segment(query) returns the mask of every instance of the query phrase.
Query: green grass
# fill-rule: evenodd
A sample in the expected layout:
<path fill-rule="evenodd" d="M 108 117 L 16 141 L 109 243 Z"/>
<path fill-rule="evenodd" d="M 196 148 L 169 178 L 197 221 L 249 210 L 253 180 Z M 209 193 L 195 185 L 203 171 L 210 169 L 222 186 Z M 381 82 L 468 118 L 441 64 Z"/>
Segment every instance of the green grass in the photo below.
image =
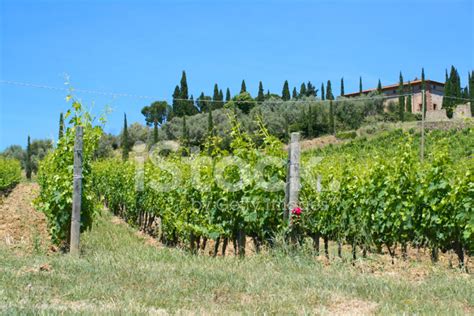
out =
<path fill-rule="evenodd" d="M 328 266 L 305 254 L 286 255 L 282 252 L 269 253 L 240 259 L 234 257 L 216 258 L 201 255 L 194 256 L 177 249 L 160 249 L 147 245 L 136 235 L 134 230 L 123 225 L 111 224 L 110 215 L 104 214 L 97 222 L 92 231 L 83 235 L 82 243 L 84 252 L 80 258 L 59 254 L 29 254 L 0 246 L 0 313 L 11 314 L 60 314 L 67 313 L 96 314 L 100 313 L 143 314 L 167 312 L 210 314 L 234 313 L 253 314 L 328 314 L 353 312 L 357 313 L 394 314 L 459 314 L 472 313 L 474 306 L 474 281 L 473 276 L 439 267 L 427 268 L 427 275 L 420 280 L 410 280 L 402 271 L 400 275 L 365 273 L 348 263 L 335 262 Z M 50 266 L 49 271 L 40 271 L 39 267 L 45 264 Z"/>

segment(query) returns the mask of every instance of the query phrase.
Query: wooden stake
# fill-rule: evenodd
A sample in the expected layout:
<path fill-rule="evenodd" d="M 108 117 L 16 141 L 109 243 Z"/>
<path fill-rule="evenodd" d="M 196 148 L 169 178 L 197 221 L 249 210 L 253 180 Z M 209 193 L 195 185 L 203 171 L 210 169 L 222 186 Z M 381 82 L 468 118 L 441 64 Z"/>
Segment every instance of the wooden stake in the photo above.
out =
<path fill-rule="evenodd" d="M 287 179 L 286 194 L 286 198 L 285 219 L 289 220 L 291 218 L 290 213 L 292 209 L 298 206 L 298 201 L 300 186 L 300 177 L 299 173 L 300 165 L 300 143 L 299 145 L 300 134 L 296 132 L 295 133 L 291 133 L 289 149 L 289 161 Z"/>
<path fill-rule="evenodd" d="M 73 203 L 71 221 L 70 248 L 70 253 L 75 255 L 79 255 L 80 227 L 81 210 L 82 188 L 82 162 L 83 140 L 83 126 L 76 126 L 76 131 L 74 149 L 74 160 L 73 183 Z"/>
<path fill-rule="evenodd" d="M 421 143 L 420 154 L 421 162 L 425 161 L 424 160 L 424 149 L 425 137 L 424 133 L 425 117 L 425 91 L 426 90 L 422 89 L 422 115 L 421 134 Z"/>

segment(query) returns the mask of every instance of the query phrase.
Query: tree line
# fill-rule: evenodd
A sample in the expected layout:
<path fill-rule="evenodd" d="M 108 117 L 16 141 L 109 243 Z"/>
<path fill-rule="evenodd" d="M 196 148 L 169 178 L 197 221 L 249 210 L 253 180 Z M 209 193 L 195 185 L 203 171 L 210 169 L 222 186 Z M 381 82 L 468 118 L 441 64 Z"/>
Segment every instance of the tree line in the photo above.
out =
<path fill-rule="evenodd" d="M 335 134 L 339 131 L 358 128 L 363 124 L 368 124 L 379 121 L 405 121 L 421 119 L 420 115 L 412 113 L 411 85 L 405 83 L 402 73 L 399 74 L 398 102 L 389 104 L 384 110 L 382 95 L 382 82 L 378 80 L 377 88 L 370 93 L 364 92 L 362 77 L 359 78 L 359 98 L 345 98 L 344 78 L 340 78 L 340 91 L 336 99 L 330 79 L 318 88 L 310 81 L 301 83 L 298 89 L 294 86 L 291 92 L 289 82 L 285 80 L 280 94 L 265 90 L 262 81 L 259 82 L 257 96 L 253 97 L 248 91 L 245 80 L 242 80 L 239 93 L 232 96 L 228 87 L 224 90 L 215 82 L 212 96 L 201 92 L 196 100 L 189 92 L 186 74 L 183 70 L 179 84 L 174 87 L 171 104 L 165 101 L 156 101 L 141 109 L 146 127 L 139 124 L 128 125 L 125 113 L 123 128 L 119 136 L 104 133 L 96 153 L 98 157 L 110 156 L 113 151 L 120 148 L 123 156 L 126 160 L 133 143 L 139 140 L 151 145 L 161 140 L 178 140 L 185 144 L 193 146 L 202 146 L 202 142 L 209 133 L 216 136 L 226 137 L 225 127 L 228 123 L 224 111 L 230 109 L 236 113 L 244 126 L 251 132 L 254 127 L 252 121 L 259 114 L 267 117 L 263 119 L 271 126 L 269 130 L 285 141 L 288 132 L 297 130 L 302 131 L 304 136 L 309 138 L 327 134 Z M 446 72 L 443 106 L 447 111 L 448 116 L 452 116 L 453 109 L 459 104 L 474 100 L 474 71 L 468 72 L 468 85 L 461 88 L 461 80 L 457 69 L 451 65 L 450 73 Z M 38 163 L 53 146 L 50 140 L 35 140 L 30 144 L 28 143 L 26 152 L 20 145 L 11 145 L 1 155 L 19 159 L 28 176 L 36 172 Z M 59 139 L 64 131 L 63 114 L 61 112 L 59 126 Z M 423 68 L 421 72 L 422 87 L 425 87 L 425 74 Z M 474 102 L 471 102 L 471 112 L 474 113 Z M 365 97 L 373 100 L 361 100 Z"/>

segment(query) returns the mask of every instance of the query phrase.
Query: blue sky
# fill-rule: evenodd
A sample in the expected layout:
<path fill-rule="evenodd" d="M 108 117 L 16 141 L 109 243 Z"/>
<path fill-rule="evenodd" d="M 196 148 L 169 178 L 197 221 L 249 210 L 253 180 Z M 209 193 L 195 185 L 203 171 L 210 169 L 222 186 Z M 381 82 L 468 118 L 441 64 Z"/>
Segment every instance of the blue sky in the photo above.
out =
<path fill-rule="evenodd" d="M 285 79 L 292 87 L 310 79 L 318 88 L 323 81 L 332 80 L 335 92 L 339 93 L 339 79 L 344 76 L 346 92 L 358 90 L 358 76 L 363 78 L 364 88 L 375 87 L 379 77 L 383 84 L 396 83 L 400 69 L 407 80 L 419 75 L 423 66 L 428 78 L 443 81 L 445 68 L 456 65 L 465 85 L 468 71 L 474 68 L 474 2 L 457 0 L 433 1 L 193 1 L 45 1 L 0 0 L 1 83 L 0 88 L 0 150 L 11 144 L 25 145 L 28 133 L 33 138 L 56 138 L 59 113 L 68 109 L 65 97 L 67 92 L 6 84 L 6 80 L 64 88 L 64 74 L 68 75 L 74 88 L 151 96 L 157 99 L 170 99 L 174 86 L 179 82 L 182 70 L 186 70 L 190 92 L 196 97 L 203 91 L 210 95 L 215 81 L 225 90 L 228 86 L 233 94 L 239 91 L 241 79 L 245 79 L 249 91 L 255 96 L 260 79 L 266 89 L 280 93 Z M 128 114 L 129 122 L 144 122 L 139 110 L 153 100 L 133 97 L 115 97 L 77 92 L 76 96 L 96 114 L 109 105 L 115 110 L 108 117 L 107 132 L 119 133 L 124 113 Z"/>

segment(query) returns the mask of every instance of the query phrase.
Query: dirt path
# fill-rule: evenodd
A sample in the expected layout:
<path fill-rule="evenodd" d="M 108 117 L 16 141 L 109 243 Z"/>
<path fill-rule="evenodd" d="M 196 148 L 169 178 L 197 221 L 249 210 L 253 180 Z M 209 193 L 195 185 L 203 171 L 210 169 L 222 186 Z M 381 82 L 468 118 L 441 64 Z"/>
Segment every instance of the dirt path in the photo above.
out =
<path fill-rule="evenodd" d="M 39 188 L 36 183 L 19 183 L 13 190 L 4 200 L 0 202 L 0 243 L 5 244 L 10 247 L 17 247 L 29 249 L 34 249 L 39 247 L 43 248 L 49 246 L 49 238 L 46 221 L 44 214 L 36 210 L 32 204 L 38 193 Z"/>

